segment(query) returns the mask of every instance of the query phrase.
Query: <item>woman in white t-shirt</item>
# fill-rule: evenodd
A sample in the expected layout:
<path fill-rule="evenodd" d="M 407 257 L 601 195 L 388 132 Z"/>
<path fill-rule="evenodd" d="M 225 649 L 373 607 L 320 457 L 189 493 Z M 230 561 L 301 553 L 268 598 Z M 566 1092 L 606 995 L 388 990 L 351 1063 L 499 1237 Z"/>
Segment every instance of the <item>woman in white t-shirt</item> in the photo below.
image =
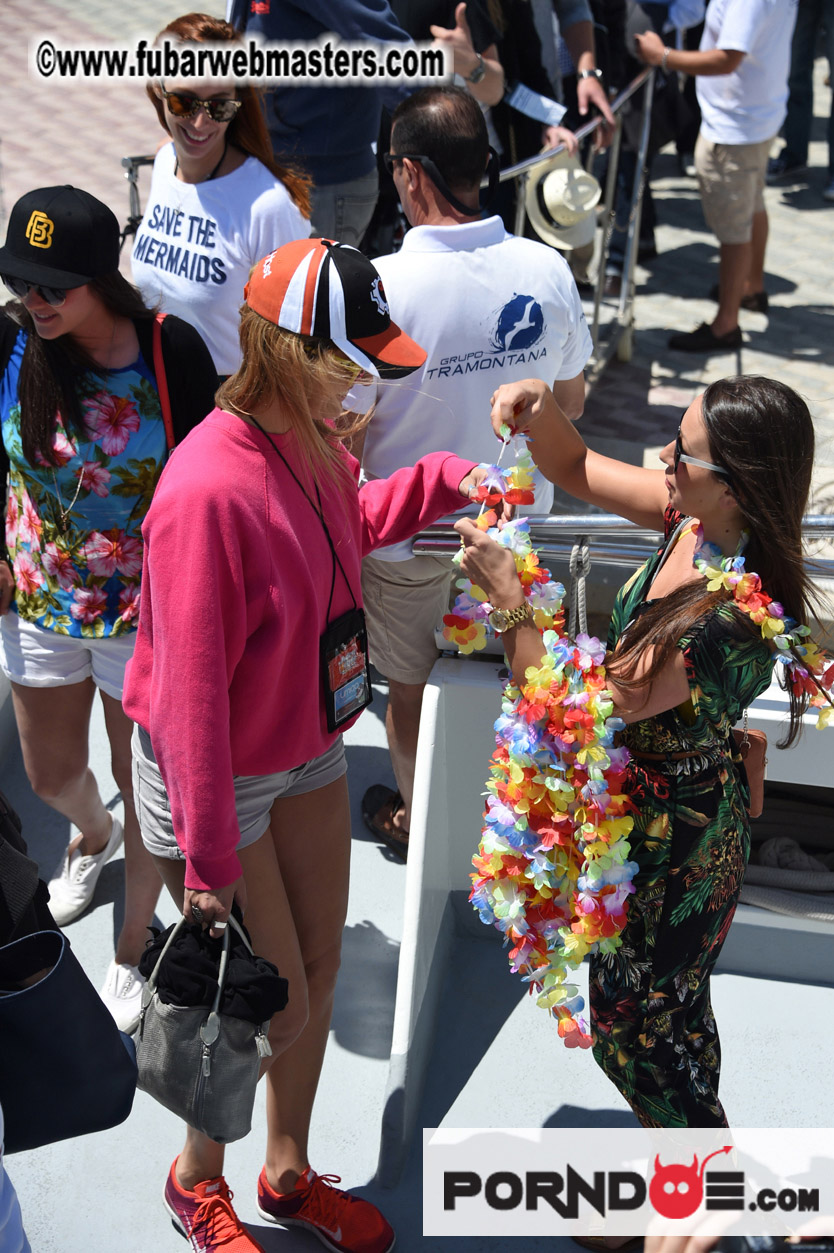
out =
<path fill-rule="evenodd" d="M 205 339 L 221 377 L 235 372 L 240 362 L 238 316 L 250 270 L 257 260 L 285 243 L 309 236 L 310 182 L 305 175 L 275 161 L 257 93 L 251 86 L 219 81 L 204 82 L 181 78 L 156 80 L 147 89 L 161 123 L 173 140 L 157 152 L 146 211 L 138 230 L 132 256 L 133 278 L 147 302 L 191 322 Z M 232 25 L 201 13 L 175 19 L 161 32 L 156 41 L 221 43 L 240 42 Z"/>

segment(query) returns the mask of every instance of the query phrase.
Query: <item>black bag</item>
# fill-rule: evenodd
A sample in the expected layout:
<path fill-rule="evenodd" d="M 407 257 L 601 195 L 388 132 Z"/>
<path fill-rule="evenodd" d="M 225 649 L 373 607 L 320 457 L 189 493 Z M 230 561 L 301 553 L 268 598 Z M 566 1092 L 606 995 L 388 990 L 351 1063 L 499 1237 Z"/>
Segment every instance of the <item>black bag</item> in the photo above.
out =
<path fill-rule="evenodd" d="M 116 1126 L 130 1115 L 136 1083 L 136 1066 L 133 1042 L 120 1031 L 59 930 L 31 934 L 0 948 L 0 1098 L 5 1120 L 5 1152 L 12 1153 Z"/>
<path fill-rule="evenodd" d="M 39 877 L 37 863 L 28 856 L 27 847 L 23 839 L 20 819 L 2 792 L 0 792 L 0 947 L 14 940 L 37 931 L 58 929 L 48 907 L 49 894 L 45 884 Z"/>

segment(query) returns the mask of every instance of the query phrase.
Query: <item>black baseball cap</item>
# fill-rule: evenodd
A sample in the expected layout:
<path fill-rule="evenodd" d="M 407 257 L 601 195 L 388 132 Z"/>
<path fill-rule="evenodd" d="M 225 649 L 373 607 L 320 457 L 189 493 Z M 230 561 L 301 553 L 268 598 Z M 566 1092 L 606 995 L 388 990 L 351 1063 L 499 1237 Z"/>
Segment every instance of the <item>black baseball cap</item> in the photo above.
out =
<path fill-rule="evenodd" d="M 62 288 L 78 287 L 94 279 L 119 270 L 120 225 L 112 211 L 89 193 L 69 185 L 35 189 L 20 198 L 11 210 L 5 245 L 0 251 L 0 275 L 21 279 L 29 283 Z"/>

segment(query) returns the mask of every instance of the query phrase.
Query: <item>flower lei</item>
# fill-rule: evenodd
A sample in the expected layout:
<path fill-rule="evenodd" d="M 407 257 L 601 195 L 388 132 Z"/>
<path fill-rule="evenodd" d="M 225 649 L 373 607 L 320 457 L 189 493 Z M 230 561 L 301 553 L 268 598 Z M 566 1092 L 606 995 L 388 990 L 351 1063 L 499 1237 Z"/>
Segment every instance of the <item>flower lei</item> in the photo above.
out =
<path fill-rule="evenodd" d="M 717 546 L 704 540 L 702 526 L 693 529 L 697 540 L 692 564 L 707 578 L 707 591 L 725 590 L 731 594 L 738 609 L 749 616 L 760 628 L 763 640 L 772 642 L 776 649 L 776 662 L 785 668 L 792 691 L 798 698 L 807 693 L 810 706 L 818 709 L 817 728 L 822 729 L 834 722 L 832 695 L 834 688 L 834 661 L 810 639 L 810 628 L 787 616 L 783 607 L 763 590 L 757 573 L 745 571 L 745 560 L 741 554 L 749 535 L 743 531 L 735 556 L 725 558 Z"/>
<path fill-rule="evenodd" d="M 618 947 L 637 865 L 629 859 L 632 804 L 622 791 L 628 751 L 614 746 L 614 736 L 625 724 L 613 715 L 613 701 L 605 683 L 604 645 L 583 633 L 573 642 L 565 633 L 562 605 L 566 589 L 539 566 L 525 520 L 513 520 L 499 531 L 491 508 L 476 523 L 513 554 L 518 576 L 542 636 L 544 655 L 540 667 L 527 669 L 523 685 L 506 684 L 498 720 L 482 837 L 475 857 L 470 898 L 485 924 L 494 924 L 507 938 L 511 968 L 538 992 L 537 1003 L 557 1018 L 559 1035 L 568 1047 L 588 1048 L 593 1042 L 583 1017 L 584 999 L 569 978 L 588 952 L 612 953 Z M 485 591 L 462 577 L 453 611 L 444 618 L 444 635 L 465 653 L 485 647 L 490 606 Z M 525 447 L 512 471 L 490 466 L 479 494 L 485 506 L 494 506 L 501 499 L 520 504 L 532 501 L 532 463 Z"/>

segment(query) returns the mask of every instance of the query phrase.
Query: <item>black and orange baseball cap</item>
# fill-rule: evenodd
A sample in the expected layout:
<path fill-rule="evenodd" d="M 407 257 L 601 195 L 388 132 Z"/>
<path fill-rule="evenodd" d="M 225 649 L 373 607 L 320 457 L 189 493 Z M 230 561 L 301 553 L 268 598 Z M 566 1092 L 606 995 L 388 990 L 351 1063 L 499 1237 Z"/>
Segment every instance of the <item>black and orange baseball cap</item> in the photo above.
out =
<path fill-rule="evenodd" d="M 11 210 L 5 245 L 0 251 L 0 274 L 35 284 L 71 289 L 118 270 L 120 238 L 118 219 L 108 207 L 85 190 L 65 185 L 37 189 L 22 196 Z"/>
<path fill-rule="evenodd" d="M 256 263 L 244 293 L 248 307 L 275 325 L 299 335 L 329 340 L 335 347 L 369 374 L 394 378 L 406 376 L 424 364 L 427 353 L 392 321 L 380 276 L 371 262 L 357 249 L 318 237 L 290 242 Z"/>

